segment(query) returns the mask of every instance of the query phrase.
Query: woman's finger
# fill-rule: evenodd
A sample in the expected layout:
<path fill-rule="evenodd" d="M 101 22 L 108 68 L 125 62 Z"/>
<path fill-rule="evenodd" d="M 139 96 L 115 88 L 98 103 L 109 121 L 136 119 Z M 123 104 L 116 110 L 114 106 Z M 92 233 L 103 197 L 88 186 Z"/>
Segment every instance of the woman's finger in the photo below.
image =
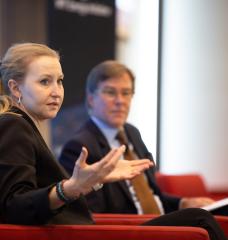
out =
<path fill-rule="evenodd" d="M 103 159 L 98 162 L 98 166 L 102 168 L 114 168 L 117 162 L 123 154 L 126 148 L 123 144 L 122 146 L 116 149 L 112 149 Z"/>
<path fill-rule="evenodd" d="M 148 159 L 141 159 L 139 160 L 130 160 L 131 164 L 131 166 L 138 166 L 146 164 L 150 167 L 154 165 L 155 164 Z"/>
<path fill-rule="evenodd" d="M 86 167 L 86 160 L 88 156 L 88 150 L 84 147 L 83 146 L 79 157 L 76 162 L 76 166 L 77 165 L 83 168 L 85 165 Z"/>

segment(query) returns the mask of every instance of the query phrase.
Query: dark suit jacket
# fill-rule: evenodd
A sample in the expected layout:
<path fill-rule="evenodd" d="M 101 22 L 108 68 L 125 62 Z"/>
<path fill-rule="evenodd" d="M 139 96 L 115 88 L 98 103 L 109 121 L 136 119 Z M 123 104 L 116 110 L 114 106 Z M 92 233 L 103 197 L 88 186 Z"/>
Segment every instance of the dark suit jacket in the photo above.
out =
<path fill-rule="evenodd" d="M 82 126 L 73 139 L 68 142 L 64 147 L 60 157 L 60 162 L 70 174 L 72 172 L 75 162 L 81 151 L 82 146 L 85 146 L 89 150 L 88 163 L 93 163 L 101 159 L 111 149 L 105 137 L 91 119 Z M 86 197 L 90 207 L 93 212 L 108 213 L 137 213 L 134 203 L 124 180 L 114 183 L 106 183 L 100 191 L 90 193 Z M 154 170 L 150 169 L 145 172 L 149 183 L 155 194 L 159 196 L 163 204 L 166 213 L 173 211 L 178 209 L 180 198 L 172 197 L 162 193 L 156 183 L 154 177 Z M 147 149 L 141 138 L 139 131 L 133 126 L 126 123 L 124 127 L 129 140 L 132 144 L 139 158 L 148 158 L 153 160 L 151 153 Z"/>
<path fill-rule="evenodd" d="M 90 215 L 85 199 L 81 198 L 57 211 L 51 211 L 49 207 L 49 201 L 48 196 L 50 188 L 57 182 L 69 176 L 62 167 L 54 158 L 32 120 L 23 112 L 14 107 L 14 111 L 21 115 L 10 114 L 8 113 L 0 115 L 0 202 L 1 222 L 5 223 L 20 224 L 44 224 L 48 223 L 59 224 L 88 224 L 93 222 Z"/>

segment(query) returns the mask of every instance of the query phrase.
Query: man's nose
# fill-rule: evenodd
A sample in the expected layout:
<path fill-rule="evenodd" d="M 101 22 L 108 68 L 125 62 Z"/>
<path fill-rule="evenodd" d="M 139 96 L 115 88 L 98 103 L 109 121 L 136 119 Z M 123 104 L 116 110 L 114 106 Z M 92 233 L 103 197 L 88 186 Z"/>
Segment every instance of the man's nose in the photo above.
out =
<path fill-rule="evenodd" d="M 126 101 L 126 98 L 122 92 L 117 92 L 116 94 L 116 98 L 115 98 L 117 102 L 122 102 Z"/>

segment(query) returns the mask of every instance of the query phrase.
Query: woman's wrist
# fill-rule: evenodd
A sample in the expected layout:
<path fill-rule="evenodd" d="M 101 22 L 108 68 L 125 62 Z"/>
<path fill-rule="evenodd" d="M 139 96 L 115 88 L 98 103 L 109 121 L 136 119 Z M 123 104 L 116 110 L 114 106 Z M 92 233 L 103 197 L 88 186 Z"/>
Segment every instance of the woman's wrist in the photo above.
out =
<path fill-rule="evenodd" d="M 77 184 L 70 179 L 65 179 L 61 181 L 62 183 L 62 189 L 64 193 L 65 196 L 70 199 L 76 199 L 80 197 L 78 196 L 80 196 L 82 192 L 80 190 L 77 186 Z"/>
<path fill-rule="evenodd" d="M 59 182 L 56 185 L 56 192 L 57 196 L 60 200 L 66 204 L 68 204 L 74 201 L 78 198 L 80 194 L 77 196 L 71 197 L 67 196 L 65 191 L 64 184 L 67 180 L 63 180 Z"/>

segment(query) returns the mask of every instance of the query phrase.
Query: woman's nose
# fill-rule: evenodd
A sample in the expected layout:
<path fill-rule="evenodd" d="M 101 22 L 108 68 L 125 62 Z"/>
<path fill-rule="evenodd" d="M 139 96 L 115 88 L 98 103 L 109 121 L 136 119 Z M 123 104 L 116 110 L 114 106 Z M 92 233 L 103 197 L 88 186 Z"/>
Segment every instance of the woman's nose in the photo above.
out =
<path fill-rule="evenodd" d="M 62 95 L 63 91 L 63 90 L 62 86 L 57 85 L 59 84 L 54 84 L 51 90 L 51 95 L 56 97 L 60 97 Z"/>

